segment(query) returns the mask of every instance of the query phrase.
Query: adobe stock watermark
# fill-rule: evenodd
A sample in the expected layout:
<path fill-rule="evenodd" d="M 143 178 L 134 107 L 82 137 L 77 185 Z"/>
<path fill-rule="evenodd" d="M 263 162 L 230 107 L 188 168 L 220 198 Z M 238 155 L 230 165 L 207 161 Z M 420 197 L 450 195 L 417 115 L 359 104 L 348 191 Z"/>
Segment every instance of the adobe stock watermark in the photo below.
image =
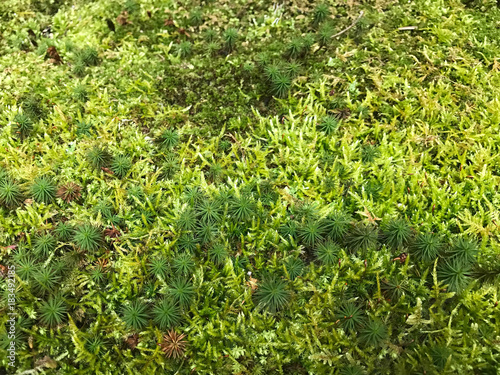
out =
<path fill-rule="evenodd" d="M 8 335 L 8 339 L 11 340 L 9 345 L 8 352 L 9 355 L 7 357 L 9 361 L 7 366 L 13 367 L 15 366 L 16 354 L 16 346 L 15 342 L 16 330 L 16 315 L 17 317 L 16 309 L 15 286 L 15 266 L 11 264 L 8 268 L 7 276 L 6 278 L 8 294 L 7 298 L 8 300 L 8 312 L 7 314 L 9 317 L 6 324 L 6 328 Z"/>

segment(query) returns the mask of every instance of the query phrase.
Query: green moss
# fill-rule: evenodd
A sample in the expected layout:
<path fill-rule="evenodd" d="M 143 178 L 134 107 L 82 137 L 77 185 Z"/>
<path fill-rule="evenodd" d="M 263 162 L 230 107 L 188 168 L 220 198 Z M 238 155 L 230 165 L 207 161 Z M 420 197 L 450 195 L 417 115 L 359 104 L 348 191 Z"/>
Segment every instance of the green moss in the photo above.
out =
<path fill-rule="evenodd" d="M 15 335 L 17 371 L 26 372 L 45 354 L 56 361 L 59 373 L 108 374 L 171 372 L 285 374 L 369 373 L 394 374 L 433 373 L 495 373 L 497 366 L 494 342 L 499 330 L 495 319 L 499 280 L 498 208 L 499 74 L 497 66 L 500 13 L 495 1 L 408 1 L 292 2 L 274 5 L 264 1 L 203 2 L 153 1 L 7 0 L 0 2 L 0 110 L 0 293 L 4 311 L 9 298 L 7 267 L 15 264 L 16 313 L 32 317 Z M 0 328 L 0 358 L 7 358 L 8 330 Z M 47 170 L 61 186 L 37 180 Z M 182 331 L 182 351 L 172 346 Z M 167 358 L 173 352 L 186 356 Z"/>

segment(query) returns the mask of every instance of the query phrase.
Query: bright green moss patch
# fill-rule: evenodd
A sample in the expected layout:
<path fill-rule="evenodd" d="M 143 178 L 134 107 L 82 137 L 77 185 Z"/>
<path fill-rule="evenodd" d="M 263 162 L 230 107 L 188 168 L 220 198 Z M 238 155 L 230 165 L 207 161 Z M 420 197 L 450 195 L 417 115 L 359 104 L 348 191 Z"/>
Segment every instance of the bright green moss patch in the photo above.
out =
<path fill-rule="evenodd" d="M 500 135 L 499 10 L 495 0 L 397 1 L 290 1 L 274 5 L 267 1 L 181 1 L 167 0 L 87 1 L 5 0 L 0 7 L 0 369 L 8 368 L 7 350 L 13 341 L 16 347 L 15 367 L 19 373 L 37 368 L 51 374 L 372 374 L 491 374 L 500 367 L 499 265 Z M 8 270 L 15 266 L 15 334 L 10 335 L 9 315 L 12 298 Z"/>

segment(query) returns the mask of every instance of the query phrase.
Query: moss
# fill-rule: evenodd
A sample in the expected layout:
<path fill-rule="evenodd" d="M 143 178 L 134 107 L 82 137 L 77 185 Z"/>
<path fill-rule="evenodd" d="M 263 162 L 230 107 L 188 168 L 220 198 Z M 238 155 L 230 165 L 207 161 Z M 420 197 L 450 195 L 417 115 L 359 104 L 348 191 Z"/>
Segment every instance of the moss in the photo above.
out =
<path fill-rule="evenodd" d="M 152 1 L 43 1 L 7 0 L 0 2 L 0 110 L 0 268 L 16 265 L 16 308 L 21 315 L 43 317 L 43 327 L 33 318 L 16 334 L 18 371 L 33 369 L 33 353 L 49 353 L 62 373 L 135 373 L 167 371 L 210 373 L 300 374 L 353 373 L 493 373 L 497 367 L 494 340 L 499 330 L 495 316 L 499 282 L 498 207 L 500 108 L 497 104 L 500 78 L 497 65 L 500 12 L 495 1 L 411 1 L 288 2 L 282 6 L 263 1 L 202 2 Z M 0 277 L 1 309 L 6 309 L 10 291 Z M 54 175 L 54 183 L 32 189 L 37 177 Z M 7 358 L 5 328 L 1 335 L 0 358 Z"/>

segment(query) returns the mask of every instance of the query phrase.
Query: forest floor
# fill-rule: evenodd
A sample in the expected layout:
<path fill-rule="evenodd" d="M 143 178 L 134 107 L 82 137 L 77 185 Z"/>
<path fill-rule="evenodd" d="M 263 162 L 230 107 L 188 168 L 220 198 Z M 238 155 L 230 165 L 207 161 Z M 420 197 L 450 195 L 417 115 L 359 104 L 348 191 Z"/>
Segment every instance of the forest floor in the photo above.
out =
<path fill-rule="evenodd" d="M 490 0 L 331 0 L 323 2 L 291 0 L 273 3 L 265 0 L 178 1 L 174 0 L 3 0 L 0 9 L 0 373 L 49 374 L 500 374 L 500 248 L 499 244 L 500 206 L 500 9 Z"/>

